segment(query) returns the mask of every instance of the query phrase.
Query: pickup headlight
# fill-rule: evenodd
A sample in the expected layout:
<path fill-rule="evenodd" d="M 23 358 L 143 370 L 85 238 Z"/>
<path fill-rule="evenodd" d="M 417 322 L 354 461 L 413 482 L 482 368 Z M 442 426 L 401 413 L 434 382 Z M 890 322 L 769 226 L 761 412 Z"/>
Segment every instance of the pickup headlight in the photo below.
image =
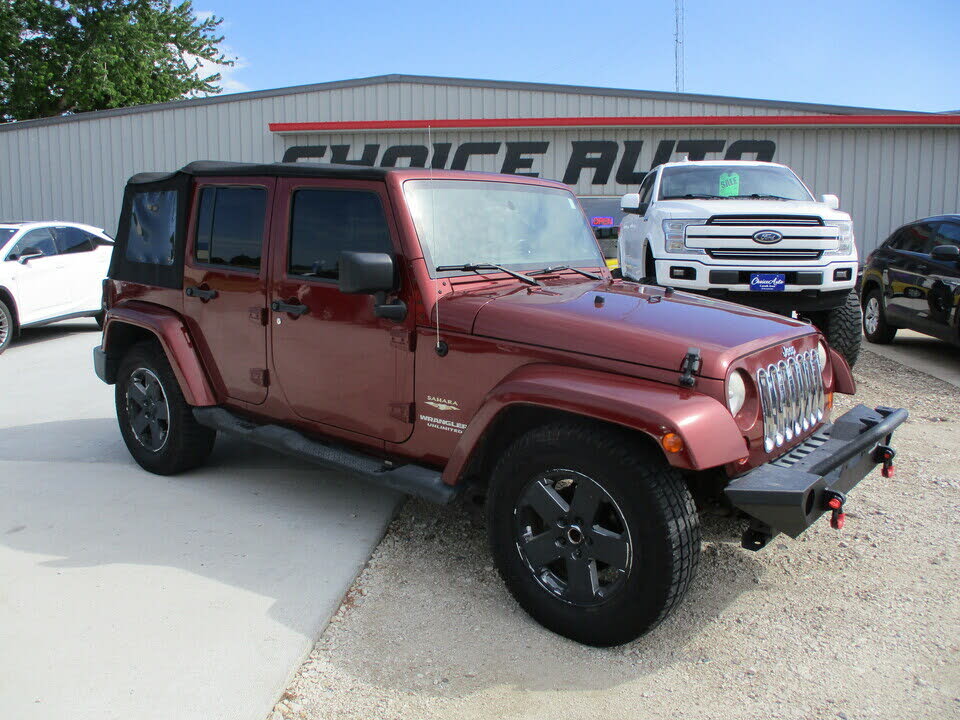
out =
<path fill-rule="evenodd" d="M 688 225 L 696 225 L 703 224 L 704 221 L 699 219 L 670 219 L 662 221 L 662 226 L 664 237 L 665 248 L 666 252 L 673 253 L 705 254 L 704 249 L 688 248 L 685 245 L 685 230 Z"/>
<path fill-rule="evenodd" d="M 825 221 L 825 226 L 835 227 L 838 231 L 838 248 L 835 250 L 829 250 L 824 253 L 825 256 L 848 256 L 854 253 L 855 241 L 852 221 L 848 220 L 841 220 L 839 221 Z"/>
<path fill-rule="evenodd" d="M 737 370 L 729 376 L 727 383 L 727 402 L 728 408 L 734 417 L 743 407 L 746 397 L 746 387 L 742 372 Z"/>

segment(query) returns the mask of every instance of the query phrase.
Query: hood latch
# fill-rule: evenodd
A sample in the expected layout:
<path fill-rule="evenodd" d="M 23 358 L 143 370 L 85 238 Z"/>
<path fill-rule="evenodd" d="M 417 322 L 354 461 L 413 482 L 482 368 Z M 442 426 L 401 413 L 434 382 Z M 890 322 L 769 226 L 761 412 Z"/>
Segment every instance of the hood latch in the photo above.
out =
<path fill-rule="evenodd" d="M 681 364 L 681 374 L 679 380 L 680 384 L 685 387 L 694 387 L 696 381 L 694 375 L 700 371 L 701 365 L 701 357 L 699 348 L 689 348 Z"/>

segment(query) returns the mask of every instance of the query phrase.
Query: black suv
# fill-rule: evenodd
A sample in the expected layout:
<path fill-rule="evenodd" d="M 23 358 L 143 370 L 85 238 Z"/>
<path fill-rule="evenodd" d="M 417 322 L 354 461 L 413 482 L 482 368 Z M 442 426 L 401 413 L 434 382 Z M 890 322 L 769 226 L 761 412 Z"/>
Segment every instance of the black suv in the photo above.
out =
<path fill-rule="evenodd" d="M 867 257 L 862 281 L 863 327 L 866 338 L 873 343 L 888 343 L 892 341 L 898 328 L 908 328 L 960 345 L 960 222 L 960 215 L 943 215 L 915 221 L 898 229 L 875 251 Z"/>

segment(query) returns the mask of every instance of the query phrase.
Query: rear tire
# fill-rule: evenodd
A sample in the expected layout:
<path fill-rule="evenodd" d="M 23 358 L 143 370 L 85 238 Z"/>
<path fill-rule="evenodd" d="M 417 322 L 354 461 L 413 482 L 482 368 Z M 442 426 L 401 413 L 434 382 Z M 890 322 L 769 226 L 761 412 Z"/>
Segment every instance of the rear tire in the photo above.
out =
<path fill-rule="evenodd" d="M 0 301 L 0 355 L 9 347 L 15 333 L 15 324 L 13 314 L 8 306 L 4 302 Z"/>
<path fill-rule="evenodd" d="M 808 314 L 809 319 L 813 322 L 824 335 L 828 343 L 844 357 L 849 365 L 853 367 L 858 358 L 861 346 L 861 337 L 862 315 L 859 299 L 854 289 L 849 291 L 842 306 L 830 310 Z"/>
<path fill-rule="evenodd" d="M 898 328 L 889 325 L 885 316 L 880 288 L 872 287 L 864 299 L 863 316 L 863 331 L 868 341 L 877 344 L 887 344 L 893 341 Z"/>
<path fill-rule="evenodd" d="M 161 475 L 171 475 L 197 467 L 207 459 L 214 446 L 216 431 L 197 423 L 165 356 L 152 342 L 135 345 L 124 357 L 119 369 L 115 391 L 116 412 L 121 433 L 128 450 L 139 465 L 150 472 Z"/>
<path fill-rule="evenodd" d="M 608 646 L 626 643 L 654 627 L 681 601 L 695 573 L 700 554 L 700 525 L 693 498 L 679 473 L 668 465 L 659 450 L 622 431 L 586 421 L 570 420 L 532 429 L 513 443 L 501 458 L 492 475 L 488 497 L 488 537 L 496 566 L 512 596 L 534 619 L 552 631 L 587 645 Z"/>

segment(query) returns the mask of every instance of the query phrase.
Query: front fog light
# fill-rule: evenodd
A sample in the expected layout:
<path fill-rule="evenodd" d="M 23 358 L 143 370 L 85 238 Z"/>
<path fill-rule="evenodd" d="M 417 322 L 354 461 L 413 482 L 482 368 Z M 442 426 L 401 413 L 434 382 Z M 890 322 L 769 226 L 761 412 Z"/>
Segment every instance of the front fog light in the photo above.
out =
<path fill-rule="evenodd" d="M 824 372 L 826 368 L 827 357 L 828 355 L 827 350 L 823 342 L 820 342 L 817 349 L 819 365 L 820 365 L 821 372 Z"/>
<path fill-rule="evenodd" d="M 729 378 L 727 384 L 727 405 L 732 415 L 736 416 L 743 406 L 745 401 L 746 393 L 746 389 L 742 371 L 737 370 Z"/>

